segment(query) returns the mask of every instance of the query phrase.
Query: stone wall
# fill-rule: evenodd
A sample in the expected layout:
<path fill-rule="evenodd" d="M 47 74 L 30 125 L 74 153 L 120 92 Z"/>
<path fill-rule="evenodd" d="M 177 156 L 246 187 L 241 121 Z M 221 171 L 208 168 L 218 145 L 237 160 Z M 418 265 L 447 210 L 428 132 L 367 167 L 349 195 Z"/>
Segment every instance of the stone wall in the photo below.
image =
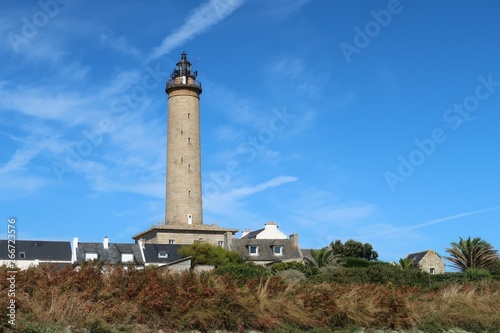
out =
<path fill-rule="evenodd" d="M 152 244 L 170 244 L 170 240 L 173 240 L 174 244 L 186 245 L 190 245 L 197 241 L 208 243 L 214 245 L 219 245 L 219 241 L 224 247 L 224 233 L 217 234 L 212 232 L 192 230 L 187 232 L 186 231 L 166 230 L 164 231 L 158 231 L 154 236 L 149 239 L 145 237 L 145 242 Z"/>
<path fill-rule="evenodd" d="M 418 264 L 419 268 L 426 272 L 436 274 L 443 274 L 445 271 L 445 265 L 441 258 L 433 251 L 431 250 L 427 252 L 427 253 L 420 261 Z M 433 273 L 431 269 L 435 269 L 433 271 Z"/>
<path fill-rule="evenodd" d="M 200 138 L 200 122 L 199 95 L 197 90 L 179 84 L 169 90 L 168 103 L 167 160 L 166 214 L 166 220 L 168 224 L 182 225 L 188 224 L 189 219 L 192 225 L 203 224 L 202 215 L 201 165 Z"/>

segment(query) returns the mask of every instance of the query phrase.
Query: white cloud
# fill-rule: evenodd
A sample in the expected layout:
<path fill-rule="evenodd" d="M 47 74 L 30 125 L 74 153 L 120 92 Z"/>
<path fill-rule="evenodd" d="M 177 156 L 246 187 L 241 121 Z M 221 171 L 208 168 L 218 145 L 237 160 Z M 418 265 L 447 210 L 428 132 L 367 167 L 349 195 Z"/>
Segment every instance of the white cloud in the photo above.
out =
<path fill-rule="evenodd" d="M 110 36 L 101 34 L 100 39 L 101 43 L 120 53 L 131 56 L 138 59 L 142 59 L 143 55 L 141 51 L 129 42 L 123 35 L 118 38 L 114 38 Z"/>
<path fill-rule="evenodd" d="M 207 194 L 203 199 L 204 213 L 210 216 L 218 216 L 222 217 L 227 221 L 238 219 L 240 224 L 243 221 L 259 220 L 256 207 L 254 207 L 250 210 L 246 208 L 247 203 L 246 203 L 245 199 L 250 196 L 268 189 L 294 182 L 298 180 L 296 177 L 286 176 L 279 176 L 262 183 L 250 186 L 245 186 L 231 189 L 224 192 L 223 189 L 211 195 Z"/>
<path fill-rule="evenodd" d="M 269 6 L 272 6 L 272 8 L 268 10 L 267 14 L 272 16 L 276 19 L 283 19 L 291 15 L 310 2 L 312 0 L 296 0 L 292 1 L 288 0 L 282 1 L 274 1 L 268 2 Z"/>
<path fill-rule="evenodd" d="M 0 88 L 0 108 L 19 112 L 23 114 L 37 118 L 44 119 L 63 121 L 75 124 L 83 119 L 75 116 L 75 114 L 85 114 L 84 112 L 90 103 L 90 98 L 80 96 L 76 94 L 60 92 L 55 89 L 40 87 L 42 88 L 33 88 L 20 86 L 13 89 L 4 89 L 4 84 Z"/>
<path fill-rule="evenodd" d="M 229 191 L 227 195 L 234 198 L 238 199 L 266 190 L 266 189 L 282 185 L 287 183 L 294 182 L 299 179 L 295 177 L 285 176 L 278 176 L 266 182 L 252 186 L 240 188 Z"/>
<path fill-rule="evenodd" d="M 421 223 L 409 226 L 403 227 L 396 227 L 386 228 L 386 230 L 378 230 L 378 232 L 373 233 L 371 237 L 381 237 L 391 235 L 400 235 L 409 231 L 426 227 L 431 225 L 443 223 L 449 221 L 468 216 L 480 214 L 492 211 L 500 210 L 500 206 L 495 206 L 489 208 L 473 211 L 456 214 L 441 218 L 431 220 Z"/>
<path fill-rule="evenodd" d="M 165 38 L 159 46 L 153 49 L 148 58 L 148 62 L 152 60 L 168 53 L 174 48 L 182 44 L 188 40 L 205 31 L 212 26 L 222 21 L 237 9 L 244 4 L 245 0 L 211 0 L 197 7 L 192 14 L 187 18 L 182 26 L 176 31 Z"/>

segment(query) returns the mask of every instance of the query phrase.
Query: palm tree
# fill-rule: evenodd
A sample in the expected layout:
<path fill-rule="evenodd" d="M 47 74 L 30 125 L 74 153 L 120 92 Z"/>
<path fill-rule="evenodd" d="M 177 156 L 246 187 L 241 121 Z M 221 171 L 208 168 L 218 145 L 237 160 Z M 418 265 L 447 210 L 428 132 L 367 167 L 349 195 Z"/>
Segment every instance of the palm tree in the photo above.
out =
<path fill-rule="evenodd" d="M 333 260 L 332 254 L 332 250 L 328 247 L 325 247 L 319 250 L 311 250 L 311 254 L 314 259 L 315 259 L 316 263 L 319 268 L 326 266 Z"/>
<path fill-rule="evenodd" d="M 444 258 L 452 263 L 451 266 L 461 271 L 465 271 L 470 268 L 487 269 L 493 266 L 495 262 L 499 258 L 498 254 L 498 250 L 494 249 L 494 247 L 484 240 L 478 237 L 471 240 L 471 237 L 465 240 L 460 237 L 460 241 L 458 243 L 454 242 L 451 243 L 451 248 L 446 248 L 446 252 L 448 252 L 451 256 L 444 256 Z"/>
<path fill-rule="evenodd" d="M 415 264 L 413 260 L 409 258 L 401 258 L 399 261 L 399 265 L 401 269 L 406 270 L 413 268 Z"/>

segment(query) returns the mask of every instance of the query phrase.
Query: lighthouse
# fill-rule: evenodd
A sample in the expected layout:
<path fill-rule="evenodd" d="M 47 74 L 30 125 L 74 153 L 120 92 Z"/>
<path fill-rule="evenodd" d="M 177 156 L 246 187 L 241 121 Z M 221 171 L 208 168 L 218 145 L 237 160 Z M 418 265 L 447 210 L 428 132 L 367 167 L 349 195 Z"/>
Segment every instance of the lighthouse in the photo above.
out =
<path fill-rule="evenodd" d="M 200 95 L 202 91 L 201 83 L 196 80 L 197 72 L 193 70 L 185 52 L 183 52 L 180 59 L 167 82 L 165 91 L 168 96 L 167 160 L 166 209 L 165 221 L 167 225 L 203 225 L 202 210 L 201 163 L 200 128 Z"/>
<path fill-rule="evenodd" d="M 198 72 L 193 70 L 185 52 L 184 51 L 167 81 L 165 91 L 168 96 L 166 171 L 166 197 L 165 222 L 161 221 L 156 224 L 152 224 L 151 228 L 137 234 L 133 238 L 137 243 L 148 244 L 189 245 L 195 242 L 204 242 L 224 247 L 229 249 L 237 229 L 219 227 L 216 223 L 203 224 L 202 199 L 200 117 L 200 95 L 202 91 L 201 83 L 196 80 Z"/>

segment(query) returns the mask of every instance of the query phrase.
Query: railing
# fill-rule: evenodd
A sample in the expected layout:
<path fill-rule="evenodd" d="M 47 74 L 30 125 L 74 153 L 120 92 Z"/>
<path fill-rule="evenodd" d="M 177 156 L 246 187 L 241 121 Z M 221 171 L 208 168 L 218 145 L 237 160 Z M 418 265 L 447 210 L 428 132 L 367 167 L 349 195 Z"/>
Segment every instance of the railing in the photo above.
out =
<path fill-rule="evenodd" d="M 168 88 L 176 86 L 177 86 L 195 87 L 201 89 L 202 87 L 201 82 L 197 81 L 198 80 L 193 80 L 189 83 L 175 82 L 175 80 L 171 79 L 170 78 L 167 82 L 166 87 Z M 187 79 L 186 82 L 187 82 L 191 81 Z"/>

